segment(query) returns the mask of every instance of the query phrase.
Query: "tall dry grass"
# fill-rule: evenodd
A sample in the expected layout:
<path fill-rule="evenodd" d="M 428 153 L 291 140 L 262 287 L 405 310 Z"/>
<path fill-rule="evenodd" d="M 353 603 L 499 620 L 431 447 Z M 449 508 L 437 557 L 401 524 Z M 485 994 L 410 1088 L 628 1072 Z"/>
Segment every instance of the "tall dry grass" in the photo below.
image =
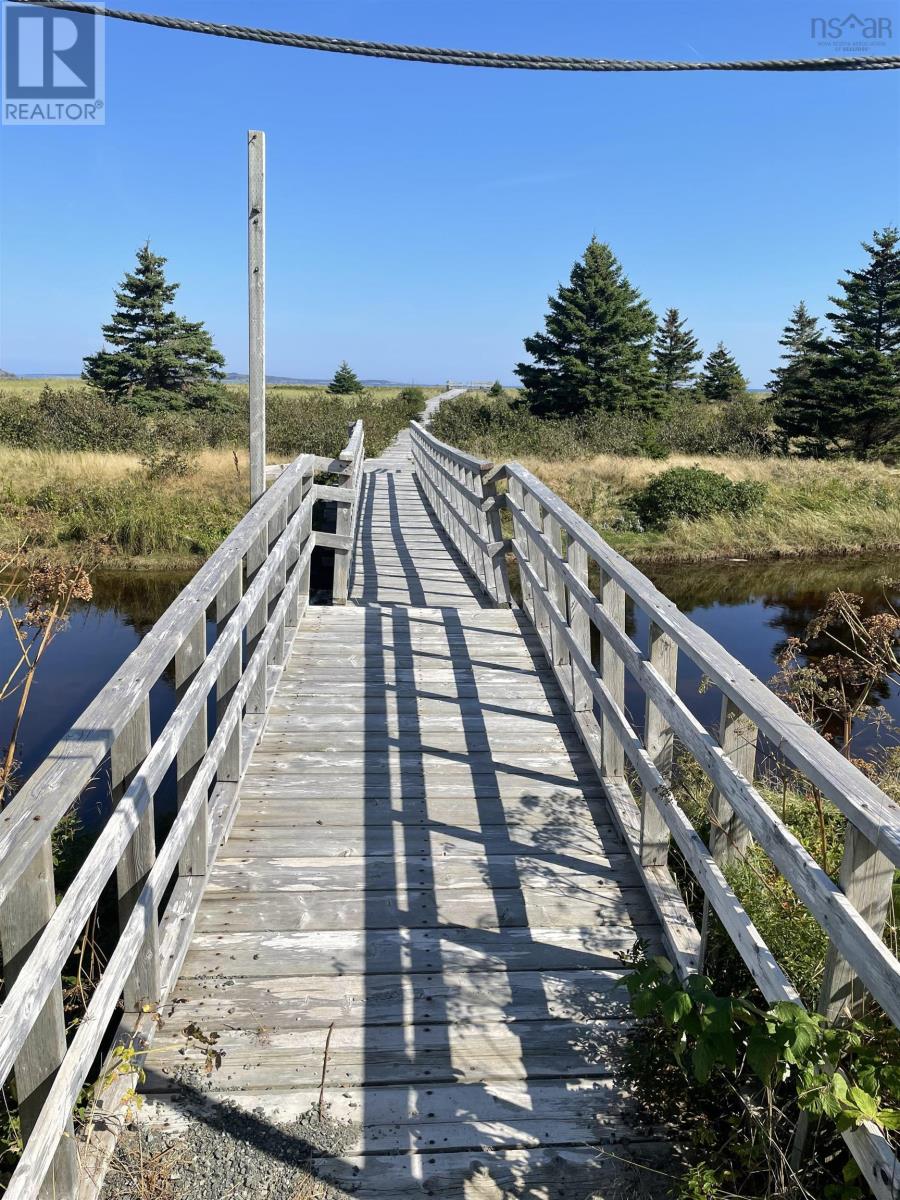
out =
<path fill-rule="evenodd" d="M 602 455 L 564 463 L 527 457 L 522 463 L 552 488 L 615 547 L 637 561 L 694 561 L 719 558 L 758 558 L 890 551 L 900 548 L 900 471 L 875 463 L 674 455 L 663 461 Z M 767 487 L 761 508 L 742 515 L 720 514 L 694 521 L 672 520 L 663 530 L 645 531 L 638 528 L 628 501 L 654 476 L 673 467 L 696 465 L 718 472 L 735 481 L 756 481 Z"/>

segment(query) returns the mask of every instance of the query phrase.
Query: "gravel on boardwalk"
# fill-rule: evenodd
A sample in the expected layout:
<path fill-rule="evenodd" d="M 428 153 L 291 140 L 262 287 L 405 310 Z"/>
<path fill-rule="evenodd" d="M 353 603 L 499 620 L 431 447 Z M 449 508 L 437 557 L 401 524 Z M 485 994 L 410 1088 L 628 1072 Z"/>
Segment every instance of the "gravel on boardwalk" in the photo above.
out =
<path fill-rule="evenodd" d="M 314 1154 L 340 1155 L 357 1140 L 357 1130 L 352 1124 L 333 1121 L 325 1113 L 320 1121 L 315 1107 L 287 1125 L 275 1125 L 259 1110 L 252 1113 L 219 1101 L 204 1120 L 196 1113 L 186 1125 L 173 1130 L 158 1129 L 139 1122 L 121 1136 L 101 1194 L 101 1200 L 345 1200 L 346 1192 L 333 1188 L 315 1175 Z"/>

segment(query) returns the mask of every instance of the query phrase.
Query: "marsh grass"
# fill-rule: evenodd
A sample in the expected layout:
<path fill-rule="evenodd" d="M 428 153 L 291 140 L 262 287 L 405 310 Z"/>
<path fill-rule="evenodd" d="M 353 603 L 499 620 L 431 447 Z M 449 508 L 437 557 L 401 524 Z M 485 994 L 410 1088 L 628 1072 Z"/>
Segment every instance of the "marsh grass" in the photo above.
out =
<path fill-rule="evenodd" d="M 522 463 L 552 488 L 618 550 L 637 561 L 697 561 L 709 559 L 841 554 L 894 549 L 900 546 L 900 471 L 875 463 L 814 461 L 783 458 L 747 458 L 674 455 L 664 460 L 601 455 L 565 463 L 525 457 Z M 642 531 L 630 500 L 652 477 L 674 466 L 694 465 L 718 472 L 735 482 L 750 481 L 766 485 L 764 500 L 757 509 L 740 515 L 720 513 L 695 521 L 672 520 L 662 530 Z"/>
<path fill-rule="evenodd" d="M 84 558 L 114 566 L 127 559 L 134 566 L 144 560 L 155 565 L 189 565 L 210 554 L 247 510 L 247 455 L 238 455 L 237 467 L 230 451 L 203 451 L 190 461 L 186 474 L 164 479 L 152 478 L 137 454 L 105 454 L 91 451 L 68 454 L 0 448 L 0 548 L 7 551 L 24 541 L 30 554 L 52 552 L 64 557 Z"/>
<path fill-rule="evenodd" d="M 111 565 L 186 567 L 211 554 L 246 511 L 248 486 L 246 388 L 230 387 L 229 402 L 222 410 L 166 413 L 143 416 L 124 406 L 110 404 L 80 385 L 48 389 L 46 381 L 10 381 L 0 384 L 0 550 L 27 544 L 29 554 L 46 553 Z M 365 424 L 367 454 L 376 456 L 412 418 L 419 417 L 425 397 L 408 398 L 397 389 L 380 389 L 351 397 L 332 396 L 315 388 L 272 387 L 267 395 L 267 444 L 269 461 L 285 462 L 304 452 L 333 458 L 346 444 L 350 425 L 361 417 Z"/>

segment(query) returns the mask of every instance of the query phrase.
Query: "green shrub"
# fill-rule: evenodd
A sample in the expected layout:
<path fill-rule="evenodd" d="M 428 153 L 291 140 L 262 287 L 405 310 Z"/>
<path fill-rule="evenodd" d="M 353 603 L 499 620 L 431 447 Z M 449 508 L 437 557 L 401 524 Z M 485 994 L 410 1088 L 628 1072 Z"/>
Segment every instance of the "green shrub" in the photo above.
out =
<path fill-rule="evenodd" d="M 633 498 L 632 503 L 646 527 L 660 528 L 673 519 L 694 520 L 720 514 L 742 515 L 759 506 L 765 495 L 765 484 L 747 481 L 734 483 L 725 476 L 699 467 L 675 467 L 655 477 Z"/>
<path fill-rule="evenodd" d="M 652 418 L 627 412 L 588 412 L 569 418 L 538 417 L 529 409 L 527 393 L 510 397 L 472 392 L 442 403 L 432 420 L 432 429 L 437 437 L 470 452 L 501 460 L 527 455 L 550 461 L 604 454 L 664 458 L 673 453 L 753 455 L 770 454 L 774 446 L 771 433 L 772 405 L 768 400 L 750 396 L 722 406 L 697 403 L 692 394 L 675 401 L 663 416 Z"/>
<path fill-rule="evenodd" d="M 46 385 L 37 401 L 11 390 L 0 391 L 0 443 L 23 449 L 62 451 L 136 452 L 144 457 L 158 451 L 193 452 L 202 449 L 246 446 L 248 441 L 248 402 L 246 390 L 232 390 L 208 407 L 164 409 L 158 405 L 144 410 L 126 403 L 112 403 L 85 386 L 59 389 Z M 421 415 L 426 397 L 421 388 L 406 388 L 393 397 L 369 393 L 337 397 L 322 390 L 271 387 L 267 395 L 267 448 L 273 454 L 293 457 L 301 453 L 335 456 L 347 442 L 348 426 L 360 417 L 365 421 L 367 454 L 377 456 L 409 421 Z"/>

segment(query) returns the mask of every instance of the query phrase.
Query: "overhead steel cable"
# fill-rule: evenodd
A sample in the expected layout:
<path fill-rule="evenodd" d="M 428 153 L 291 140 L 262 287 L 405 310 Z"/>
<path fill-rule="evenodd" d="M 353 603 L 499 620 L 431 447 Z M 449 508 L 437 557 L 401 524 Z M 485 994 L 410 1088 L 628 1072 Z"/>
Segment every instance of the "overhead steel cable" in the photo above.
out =
<path fill-rule="evenodd" d="M 84 13 L 163 28 L 264 44 L 341 54 L 456 66 L 542 71 L 593 72 L 677 72 L 700 71 L 816 72 L 897 69 L 900 65 L 900 55 L 721 61 L 669 61 L 584 58 L 437 48 L 329 37 L 192 20 L 153 14 L 99 7 L 79 0 L 15 0 L 20 3 L 60 10 Z"/>

